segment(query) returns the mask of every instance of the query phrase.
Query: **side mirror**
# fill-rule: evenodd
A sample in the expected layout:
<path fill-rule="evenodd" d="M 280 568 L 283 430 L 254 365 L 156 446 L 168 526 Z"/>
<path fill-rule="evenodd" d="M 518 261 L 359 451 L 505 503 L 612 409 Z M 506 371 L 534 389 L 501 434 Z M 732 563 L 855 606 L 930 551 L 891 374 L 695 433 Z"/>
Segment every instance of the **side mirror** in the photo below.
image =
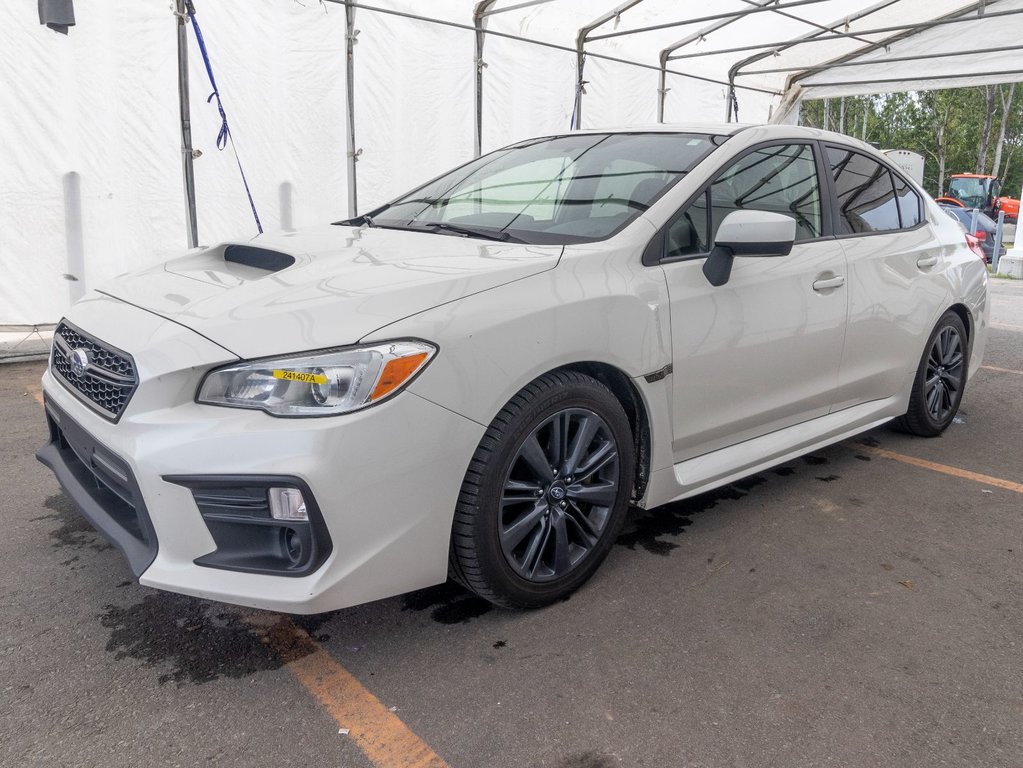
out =
<path fill-rule="evenodd" d="M 790 253 L 795 240 L 796 222 L 792 217 L 779 213 L 750 210 L 737 210 L 727 215 L 719 226 L 715 239 L 715 246 L 703 266 L 704 275 L 713 286 L 721 286 L 728 282 L 734 256 L 784 256 Z"/>

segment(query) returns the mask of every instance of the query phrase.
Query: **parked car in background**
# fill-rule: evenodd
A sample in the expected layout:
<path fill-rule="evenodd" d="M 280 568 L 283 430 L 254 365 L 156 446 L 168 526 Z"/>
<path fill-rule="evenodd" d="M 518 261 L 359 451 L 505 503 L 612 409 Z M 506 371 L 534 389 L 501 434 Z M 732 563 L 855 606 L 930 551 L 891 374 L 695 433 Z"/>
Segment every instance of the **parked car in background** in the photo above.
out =
<path fill-rule="evenodd" d="M 58 325 L 43 386 L 50 441 L 38 453 L 88 519 L 121 550 L 143 585 L 254 607 L 298 613 L 323 612 L 441 583 L 449 576 L 498 605 L 527 609 L 563 599 L 589 578 L 612 548 L 630 506 L 654 507 L 706 491 L 893 420 L 910 433 L 935 437 L 951 424 L 984 350 L 988 308 L 987 269 L 967 247 L 961 230 L 923 191 L 870 146 L 846 136 L 801 127 L 721 124 L 582 131 L 533 139 L 489 153 L 359 217 L 331 225 L 198 249 L 159 267 L 120 277 L 85 296 Z"/>
<path fill-rule="evenodd" d="M 982 212 L 977 211 L 976 230 L 970 231 L 974 221 L 974 210 L 966 209 L 953 205 L 939 203 L 939 207 L 948 215 L 960 222 L 968 233 L 977 239 L 984 253 L 986 263 L 994 263 L 994 247 L 996 238 L 997 222 Z M 1004 245 L 1000 248 L 999 258 L 1006 253 L 1006 249 Z"/>

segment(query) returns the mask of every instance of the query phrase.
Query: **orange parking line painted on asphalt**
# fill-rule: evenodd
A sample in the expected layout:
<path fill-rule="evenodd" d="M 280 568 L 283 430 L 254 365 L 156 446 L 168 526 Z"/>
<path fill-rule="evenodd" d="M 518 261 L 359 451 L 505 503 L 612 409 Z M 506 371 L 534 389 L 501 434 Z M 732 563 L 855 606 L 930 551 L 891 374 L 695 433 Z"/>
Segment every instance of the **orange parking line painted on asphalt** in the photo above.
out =
<path fill-rule="evenodd" d="M 1023 484 L 934 462 L 901 454 L 878 447 L 868 446 L 860 444 L 857 448 L 870 453 L 911 465 L 988 485 L 997 487 L 1023 494 Z"/>
<path fill-rule="evenodd" d="M 1015 325 L 999 323 L 990 323 L 990 326 L 995 328 L 1013 330 L 1023 331 L 1023 326 L 1019 326 Z"/>
<path fill-rule="evenodd" d="M 354 677 L 336 661 L 302 629 L 285 617 L 268 628 L 259 628 L 268 644 L 285 662 L 290 672 L 323 706 L 341 728 L 349 729 L 348 738 L 352 739 L 376 768 L 448 768 L 447 763 L 413 732 Z"/>
<path fill-rule="evenodd" d="M 987 365 L 982 365 L 980 369 L 988 370 L 1005 373 L 1010 373 L 1019 375 L 1023 375 L 1023 371 L 1019 370 L 1009 369 L 993 366 Z"/>

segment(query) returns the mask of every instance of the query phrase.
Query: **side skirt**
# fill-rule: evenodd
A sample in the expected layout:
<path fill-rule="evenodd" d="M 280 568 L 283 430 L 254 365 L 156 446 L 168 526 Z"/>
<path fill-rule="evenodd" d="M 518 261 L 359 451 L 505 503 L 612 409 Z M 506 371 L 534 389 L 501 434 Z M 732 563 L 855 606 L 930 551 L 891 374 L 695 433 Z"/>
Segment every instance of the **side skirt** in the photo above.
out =
<path fill-rule="evenodd" d="M 641 507 L 650 508 L 703 493 L 797 457 L 887 423 L 905 410 L 905 396 L 892 397 L 848 408 L 732 446 L 681 462 L 653 473 Z"/>

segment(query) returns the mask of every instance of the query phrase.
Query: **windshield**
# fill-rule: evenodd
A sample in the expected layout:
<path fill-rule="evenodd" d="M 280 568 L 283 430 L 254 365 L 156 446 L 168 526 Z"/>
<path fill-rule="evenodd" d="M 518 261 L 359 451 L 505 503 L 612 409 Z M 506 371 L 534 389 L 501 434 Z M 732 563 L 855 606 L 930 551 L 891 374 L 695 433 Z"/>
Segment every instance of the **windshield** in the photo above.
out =
<path fill-rule="evenodd" d="M 431 231 L 536 244 L 563 244 L 601 240 L 619 231 L 708 155 L 716 146 L 710 135 L 667 133 L 637 134 L 582 134 L 536 139 L 493 152 L 439 178 L 363 218 L 372 226 Z"/>
<path fill-rule="evenodd" d="M 969 208 L 979 208 L 984 207 L 986 200 L 986 190 L 983 180 L 975 178 L 953 178 L 949 186 L 949 196 L 961 201 Z"/>

